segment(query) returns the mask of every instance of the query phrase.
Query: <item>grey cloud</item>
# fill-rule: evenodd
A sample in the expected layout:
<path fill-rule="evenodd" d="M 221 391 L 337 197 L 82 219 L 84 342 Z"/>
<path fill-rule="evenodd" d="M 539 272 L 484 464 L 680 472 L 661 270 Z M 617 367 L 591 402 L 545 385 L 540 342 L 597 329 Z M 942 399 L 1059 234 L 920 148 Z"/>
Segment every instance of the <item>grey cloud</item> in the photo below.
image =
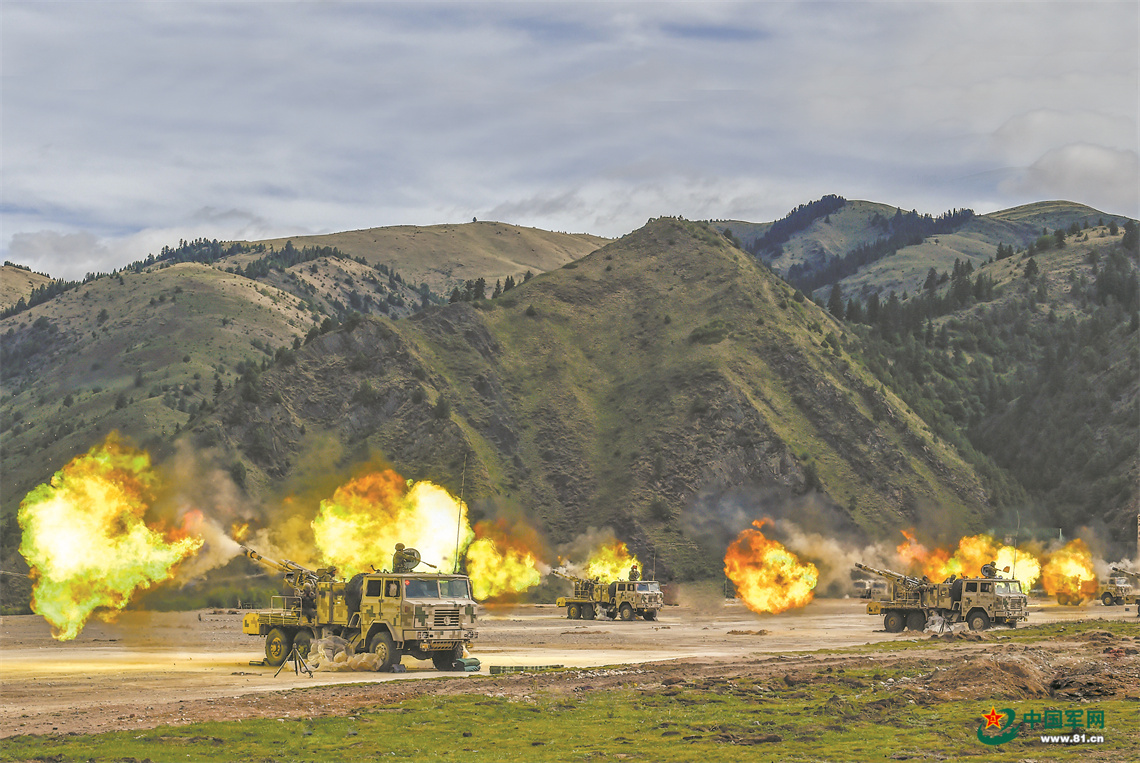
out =
<path fill-rule="evenodd" d="M 1134 215 L 1140 201 L 1140 159 L 1136 151 L 1111 149 L 1091 144 L 1073 144 L 1049 151 L 1032 164 L 1002 182 L 999 187 L 1008 192 L 1030 198 L 1060 198 L 1087 203 L 1104 211 Z"/>
<path fill-rule="evenodd" d="M 99 272 L 112 269 L 119 264 L 114 262 L 115 255 L 97 240 L 93 234 L 84 232 L 74 233 L 62 233 L 51 231 L 41 231 L 32 233 L 17 233 L 12 236 L 8 249 L 9 255 L 8 259 L 54 277 L 77 279 L 90 272 Z"/>
<path fill-rule="evenodd" d="M 107 252 L 125 254 L 195 235 L 224 238 L 265 230 L 290 234 L 501 215 L 522 224 L 618 236 L 660 214 L 769 220 L 824 192 L 926 208 L 1013 206 L 1043 192 L 1135 214 L 1135 195 L 1119 165 L 1137 150 L 1136 6 L 1129 4 L 796 3 L 790 4 L 469 4 L 126 4 L 5 4 L 3 32 L 3 199 L 5 248 L 14 252 L 16 234 L 87 230 Z M 1082 145 L 1122 154 L 1114 164 L 1064 147 Z"/>

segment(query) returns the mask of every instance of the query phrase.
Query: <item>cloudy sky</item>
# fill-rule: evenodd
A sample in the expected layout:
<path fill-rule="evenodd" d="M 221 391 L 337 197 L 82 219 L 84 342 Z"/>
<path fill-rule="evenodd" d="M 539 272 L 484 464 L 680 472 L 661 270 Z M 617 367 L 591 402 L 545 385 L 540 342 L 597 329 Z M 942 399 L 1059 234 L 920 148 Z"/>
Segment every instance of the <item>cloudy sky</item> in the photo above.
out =
<path fill-rule="evenodd" d="M 2 13 L 2 257 L 66 278 L 114 268 L 184 238 L 258 238 L 401 224 L 460 222 L 475 217 L 558 230 L 620 236 L 658 215 L 767 221 L 830 192 L 935 213 L 962 206 L 983 213 L 1044 199 L 1068 199 L 1112 213 L 1138 216 L 1138 3 L 1131 2 L 847 2 L 657 3 L 460 2 L 451 4 L 366 2 L 4 2 Z"/>

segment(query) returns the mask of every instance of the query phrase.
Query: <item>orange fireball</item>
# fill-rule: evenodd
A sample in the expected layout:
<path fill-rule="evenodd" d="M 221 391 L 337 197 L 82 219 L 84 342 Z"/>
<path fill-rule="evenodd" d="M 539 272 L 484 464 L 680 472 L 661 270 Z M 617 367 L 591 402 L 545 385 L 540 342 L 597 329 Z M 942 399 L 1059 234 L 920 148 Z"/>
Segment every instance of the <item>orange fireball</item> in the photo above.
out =
<path fill-rule="evenodd" d="M 905 541 L 897 547 L 897 552 L 907 572 L 924 575 L 935 581 L 941 581 L 952 575 L 972 577 L 980 576 L 982 565 L 995 560 L 1000 571 L 1009 568 L 1008 576 L 1015 577 L 1030 588 L 1040 575 L 1041 565 L 1035 556 L 1024 550 L 1002 544 L 988 534 L 963 537 L 953 551 L 943 548 L 929 549 L 917 541 L 913 530 L 902 530 Z"/>
<path fill-rule="evenodd" d="M 641 566 L 636 556 L 632 555 L 624 542 L 615 539 L 596 548 L 592 551 L 586 565 L 585 577 L 590 579 L 597 578 L 603 581 L 623 580 L 627 578 L 633 565 Z"/>
<path fill-rule="evenodd" d="M 1078 537 L 1050 555 L 1042 570 L 1042 584 L 1048 595 L 1075 600 L 1091 599 L 1097 592 L 1097 577 L 1093 564 L 1091 551 L 1083 540 Z"/>
<path fill-rule="evenodd" d="M 725 557 L 725 574 L 735 584 L 739 598 L 753 611 L 760 613 L 780 613 L 792 608 L 807 606 L 812 600 L 819 575 L 817 568 L 812 563 L 804 563 L 781 544 L 764 536 L 761 528 L 771 520 L 764 519 L 753 522 L 755 529 L 746 529 L 729 545 Z"/>
<path fill-rule="evenodd" d="M 467 516 L 467 506 L 443 488 L 426 481 L 409 484 L 395 471 L 387 469 L 363 474 L 338 487 L 332 497 L 320 502 L 318 513 L 312 524 L 315 542 L 326 562 L 337 567 L 343 575 L 352 575 L 372 568 L 388 568 L 396 542 L 420 551 L 423 560 L 443 571 L 451 571 L 455 565 L 457 546 L 460 553 L 471 543 L 473 536 Z"/>
<path fill-rule="evenodd" d="M 125 608 L 134 594 L 173 576 L 177 565 L 202 547 L 202 540 L 181 531 L 164 531 L 160 525 L 145 521 L 159 483 L 147 453 L 125 444 L 115 432 L 102 443 L 69 463 L 53 476 L 50 484 L 40 485 L 27 495 L 19 508 L 19 523 L 23 533 L 20 550 L 30 566 L 34 583 L 32 609 L 51 623 L 55 639 L 74 640 L 93 613 L 108 618 Z"/>
<path fill-rule="evenodd" d="M 537 553 L 541 546 L 537 533 L 527 525 L 520 522 L 510 527 L 503 519 L 493 523 L 485 521 L 476 523 L 474 530 L 476 538 L 466 550 L 466 568 L 472 584 L 473 597 L 480 601 L 521 593 L 542 582 Z"/>

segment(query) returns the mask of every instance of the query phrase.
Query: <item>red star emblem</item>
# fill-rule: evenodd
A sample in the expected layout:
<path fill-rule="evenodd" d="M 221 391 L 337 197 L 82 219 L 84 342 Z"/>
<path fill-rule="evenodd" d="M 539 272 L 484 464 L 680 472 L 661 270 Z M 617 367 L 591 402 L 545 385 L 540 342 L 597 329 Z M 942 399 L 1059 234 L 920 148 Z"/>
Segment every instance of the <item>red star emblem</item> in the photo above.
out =
<path fill-rule="evenodd" d="M 995 707 L 991 706 L 991 712 L 982 716 L 986 720 L 985 730 L 992 727 L 1001 728 L 1001 720 L 1005 717 L 1004 713 L 997 712 Z"/>

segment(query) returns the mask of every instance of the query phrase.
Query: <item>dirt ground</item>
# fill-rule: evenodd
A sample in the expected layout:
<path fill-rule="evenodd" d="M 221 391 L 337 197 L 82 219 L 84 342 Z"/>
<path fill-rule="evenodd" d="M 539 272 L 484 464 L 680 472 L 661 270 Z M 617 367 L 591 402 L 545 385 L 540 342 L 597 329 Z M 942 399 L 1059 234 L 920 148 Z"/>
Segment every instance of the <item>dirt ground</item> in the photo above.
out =
<path fill-rule="evenodd" d="M 0 619 L 0 738 L 21 734 L 92 733 L 212 720 L 349 714 L 362 707 L 395 702 L 411 696 L 442 693 L 531 691 L 540 684 L 568 691 L 604 690 L 615 685 L 673 683 L 714 680 L 726 674 L 755 676 L 776 670 L 782 677 L 824 665 L 899 664 L 908 660 L 943 665 L 921 689 L 933 698 L 953 698 L 971 683 L 951 671 L 967 669 L 972 658 L 1006 651 L 1011 659 L 1007 682 L 1022 682 L 1028 695 L 1070 677 L 1075 695 L 1088 689 L 1090 676 L 1104 675 L 1140 686 L 1140 658 L 1130 644 L 1125 666 L 1105 671 L 1098 661 L 1108 646 L 1093 640 L 1076 644 L 1058 643 L 1040 649 L 1001 643 L 1002 628 L 991 631 L 983 643 L 959 637 L 947 640 L 946 649 L 872 656 L 796 654 L 876 642 L 928 638 L 929 634 L 886 634 L 879 618 L 867 616 L 862 600 L 817 600 L 804 609 L 778 615 L 755 615 L 739 604 L 711 599 L 709 607 L 668 606 L 657 622 L 570 621 L 554 606 L 530 605 L 482 610 L 479 640 L 470 653 L 481 660 L 484 677 L 493 666 L 566 666 L 577 670 L 537 675 L 505 674 L 490 680 L 469 681 L 474 674 L 437 673 L 429 663 L 403 658 L 407 673 L 324 673 L 308 675 L 249 664 L 262 658 L 262 640 L 241 633 L 241 616 L 236 610 L 177 613 L 124 613 L 116 623 L 92 622 L 73 642 L 57 643 L 39 616 L 10 616 Z M 1049 602 L 1031 601 L 1030 624 L 1095 619 L 1137 622 L 1135 607 L 1061 607 Z"/>

